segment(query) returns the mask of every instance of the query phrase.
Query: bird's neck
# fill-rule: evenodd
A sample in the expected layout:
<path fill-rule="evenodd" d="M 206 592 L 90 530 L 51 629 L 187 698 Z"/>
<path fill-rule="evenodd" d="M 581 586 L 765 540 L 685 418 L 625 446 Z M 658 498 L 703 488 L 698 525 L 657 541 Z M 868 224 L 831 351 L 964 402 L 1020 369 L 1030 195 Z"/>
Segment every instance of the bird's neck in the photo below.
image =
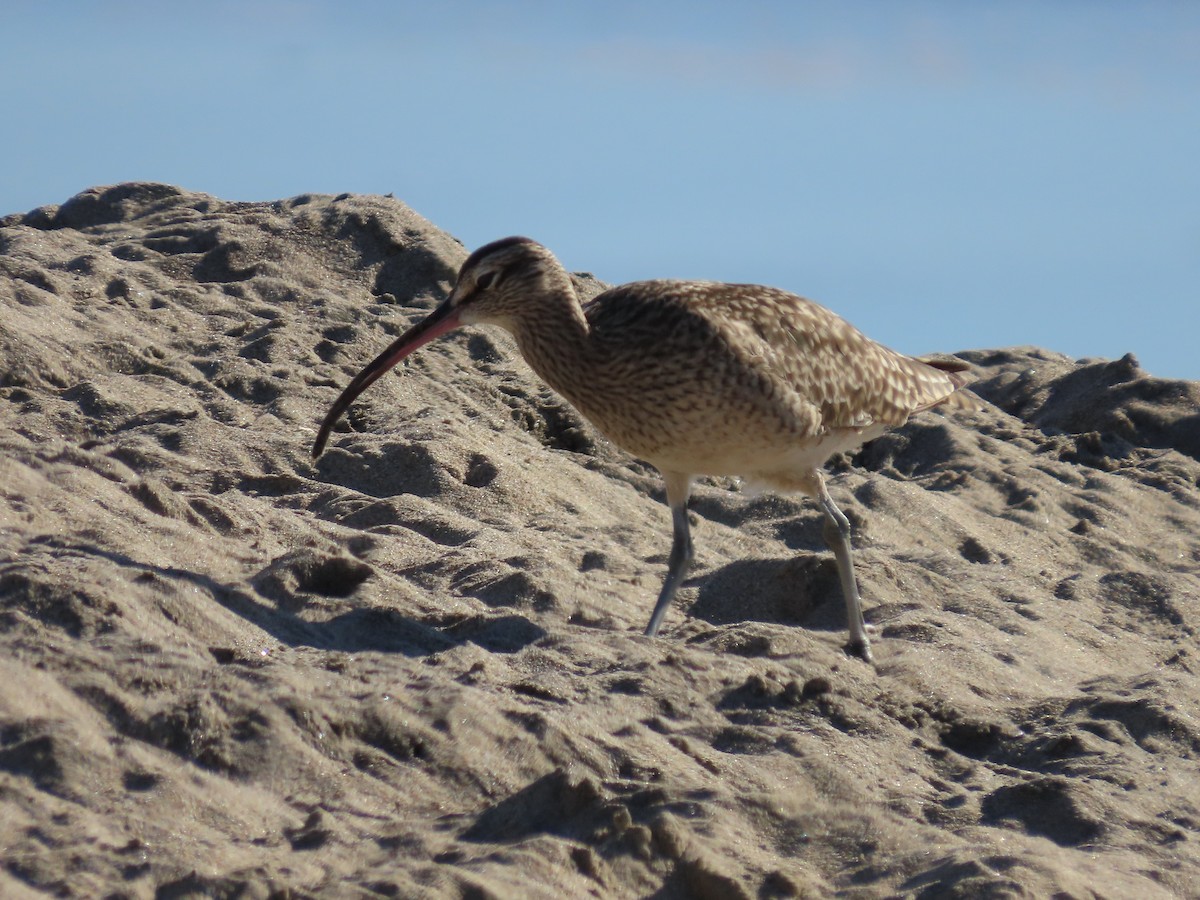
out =
<path fill-rule="evenodd" d="M 578 375 L 589 354 L 590 327 L 569 276 L 563 271 L 557 279 L 530 304 L 529 314 L 516 323 L 512 331 L 524 360 L 553 388 L 571 400 L 576 392 Z"/>

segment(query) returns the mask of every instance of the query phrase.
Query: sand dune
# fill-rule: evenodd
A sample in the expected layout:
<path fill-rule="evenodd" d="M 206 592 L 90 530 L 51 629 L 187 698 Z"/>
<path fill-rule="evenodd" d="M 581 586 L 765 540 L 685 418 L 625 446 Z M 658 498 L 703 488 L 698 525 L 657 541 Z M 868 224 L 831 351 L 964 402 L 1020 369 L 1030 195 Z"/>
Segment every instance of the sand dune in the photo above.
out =
<path fill-rule="evenodd" d="M 503 333 L 467 330 L 427 347 L 356 403 L 315 465 L 308 454 L 317 423 L 350 375 L 447 291 L 467 249 L 399 202 L 385 197 L 308 195 L 272 203 L 234 203 L 157 184 L 121 184 L 0 222 L 0 896 L 221 897 L 1180 897 L 1200 895 L 1200 384 L 1150 378 L 1133 359 L 1076 361 L 1036 347 L 966 352 L 985 411 L 948 417 L 929 413 L 831 466 L 831 491 L 851 519 L 877 667 L 844 655 L 844 612 L 818 509 L 794 497 L 747 497 L 725 481 L 700 484 L 691 507 L 698 562 L 658 640 L 640 636 L 664 570 L 671 532 L 656 473 L 613 448 L 528 371 Z"/>

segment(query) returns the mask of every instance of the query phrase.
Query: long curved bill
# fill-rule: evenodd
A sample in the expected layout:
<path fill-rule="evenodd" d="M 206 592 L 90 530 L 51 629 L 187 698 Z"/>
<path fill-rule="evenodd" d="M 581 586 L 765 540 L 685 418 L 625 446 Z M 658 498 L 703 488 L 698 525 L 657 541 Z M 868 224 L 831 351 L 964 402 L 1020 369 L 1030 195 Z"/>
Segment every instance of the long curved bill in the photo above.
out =
<path fill-rule="evenodd" d="M 445 302 L 407 331 L 359 372 L 334 403 L 322 423 L 312 450 L 313 458 L 319 457 L 324 449 L 331 431 L 336 422 L 357 397 L 391 368 L 420 347 L 460 325 L 459 310 Z"/>

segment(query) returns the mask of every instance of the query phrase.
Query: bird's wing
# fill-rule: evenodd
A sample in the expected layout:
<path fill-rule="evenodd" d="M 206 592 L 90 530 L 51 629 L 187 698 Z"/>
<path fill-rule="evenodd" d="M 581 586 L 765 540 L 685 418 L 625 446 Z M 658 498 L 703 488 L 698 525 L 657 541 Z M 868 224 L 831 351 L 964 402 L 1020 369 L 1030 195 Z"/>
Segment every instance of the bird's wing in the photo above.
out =
<path fill-rule="evenodd" d="M 902 424 L 914 413 L 943 403 L 966 381 L 965 376 L 895 352 L 867 337 L 843 319 L 822 306 L 785 291 L 753 285 L 721 285 L 700 293 L 690 305 L 696 313 L 712 320 L 743 364 L 765 374 L 779 391 L 791 391 L 796 398 L 819 409 L 822 429 Z"/>
<path fill-rule="evenodd" d="M 758 407 L 761 415 L 777 419 L 798 436 L 815 436 L 839 428 L 864 428 L 874 424 L 900 425 L 916 412 L 946 402 L 965 381 L 964 376 L 895 352 L 871 340 L 830 310 L 788 292 L 763 286 L 703 282 L 653 281 L 616 286 L 584 305 L 597 342 L 611 348 L 605 357 L 617 361 L 624 371 L 621 383 L 660 386 L 667 381 L 688 380 L 715 401 Z"/>

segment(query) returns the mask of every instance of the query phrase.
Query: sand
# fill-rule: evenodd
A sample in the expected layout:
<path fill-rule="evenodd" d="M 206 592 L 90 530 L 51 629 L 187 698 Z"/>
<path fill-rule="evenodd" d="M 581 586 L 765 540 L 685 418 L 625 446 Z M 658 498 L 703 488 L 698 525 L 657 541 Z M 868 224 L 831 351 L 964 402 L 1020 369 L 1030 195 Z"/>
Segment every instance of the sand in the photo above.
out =
<path fill-rule="evenodd" d="M 641 637 L 669 552 L 670 521 L 655 472 L 611 446 L 531 374 L 502 332 L 462 331 L 424 349 L 360 399 L 315 465 L 309 448 L 323 413 L 356 370 L 444 295 L 468 249 L 392 197 L 308 195 L 271 203 L 234 203 L 164 185 L 125 183 L 0 221 L 0 897 L 88 897 L 1138 897 L 1200 897 L 1200 383 L 1154 379 L 1133 358 L 1076 360 L 1033 347 L 968 351 L 983 412 L 926 415 L 829 466 L 831 491 L 850 519 L 877 666 L 846 656 L 844 609 L 816 507 L 796 497 L 748 496 L 724 479 L 700 483 L 691 506 L 697 563 L 657 640 Z"/>

